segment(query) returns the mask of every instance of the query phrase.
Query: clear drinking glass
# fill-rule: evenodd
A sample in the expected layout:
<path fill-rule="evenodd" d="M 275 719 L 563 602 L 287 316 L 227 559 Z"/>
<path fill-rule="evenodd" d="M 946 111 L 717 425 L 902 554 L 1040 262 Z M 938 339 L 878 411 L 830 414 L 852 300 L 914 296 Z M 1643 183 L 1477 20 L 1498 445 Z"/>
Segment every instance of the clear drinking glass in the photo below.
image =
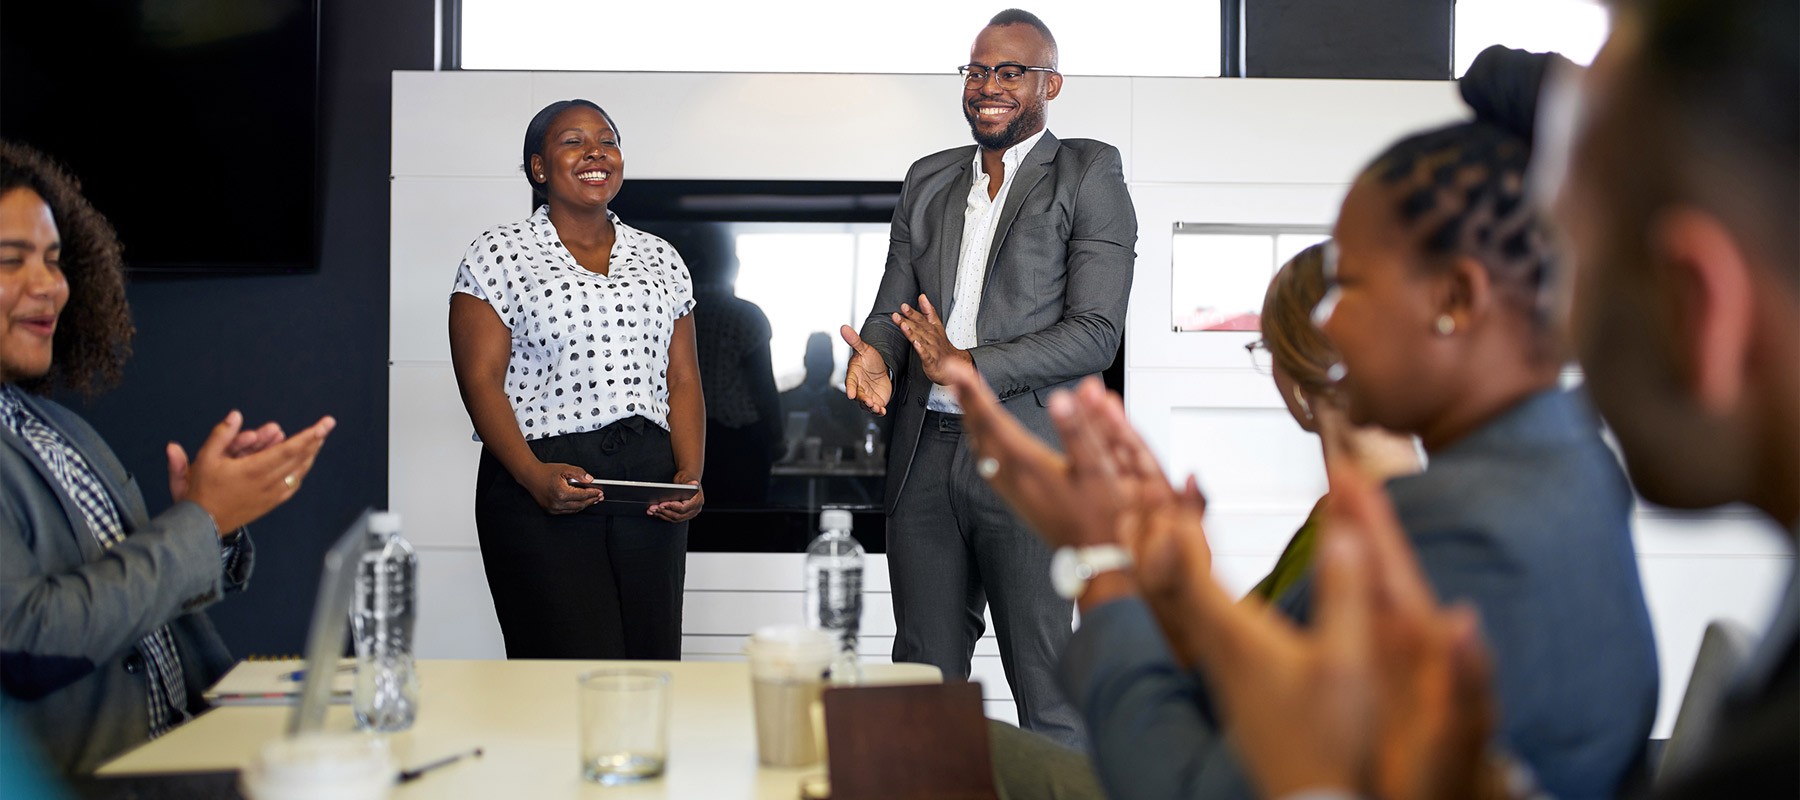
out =
<path fill-rule="evenodd" d="M 665 769 L 668 745 L 669 672 L 633 669 L 598 669 L 581 674 L 578 679 L 582 775 L 587 780 L 608 785 L 629 783 L 659 776 Z"/>

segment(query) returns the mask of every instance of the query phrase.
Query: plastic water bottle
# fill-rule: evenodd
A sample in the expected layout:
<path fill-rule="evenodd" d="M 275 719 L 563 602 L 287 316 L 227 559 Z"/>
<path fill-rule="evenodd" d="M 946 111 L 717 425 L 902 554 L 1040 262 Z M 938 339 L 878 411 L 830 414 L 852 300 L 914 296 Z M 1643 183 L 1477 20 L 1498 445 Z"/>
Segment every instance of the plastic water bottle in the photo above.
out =
<path fill-rule="evenodd" d="M 416 716 L 418 687 L 413 658 L 412 643 L 416 613 L 416 580 L 417 558 L 411 545 L 400 534 L 400 515 L 390 512 L 372 513 L 368 522 L 369 542 L 359 564 L 352 620 L 357 667 L 352 709 L 359 728 L 388 732 L 411 728 Z"/>
<path fill-rule="evenodd" d="M 831 667 L 831 681 L 838 684 L 853 684 L 861 682 L 861 671 L 856 652 L 862 608 L 862 579 L 864 556 L 861 546 L 852 536 L 852 514 L 845 509 L 828 509 L 821 512 L 820 523 L 821 534 L 808 547 L 805 558 L 806 595 L 805 610 L 808 625 L 838 637 L 839 652 Z"/>

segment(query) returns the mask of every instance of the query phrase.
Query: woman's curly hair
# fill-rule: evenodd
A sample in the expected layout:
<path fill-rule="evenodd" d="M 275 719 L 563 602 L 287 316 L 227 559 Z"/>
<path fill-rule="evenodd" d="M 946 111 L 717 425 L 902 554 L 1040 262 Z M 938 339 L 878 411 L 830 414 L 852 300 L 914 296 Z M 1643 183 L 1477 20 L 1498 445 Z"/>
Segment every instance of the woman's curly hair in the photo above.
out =
<path fill-rule="evenodd" d="M 20 144 L 0 139 L 0 195 L 22 187 L 34 191 L 48 205 L 61 238 L 61 269 L 69 285 L 69 298 L 58 319 L 53 341 L 51 366 L 45 376 L 19 381 L 21 387 L 41 394 L 60 387 L 91 396 L 119 382 L 135 331 L 125 295 L 121 246 L 110 223 L 81 195 L 78 181 L 41 152 Z"/>

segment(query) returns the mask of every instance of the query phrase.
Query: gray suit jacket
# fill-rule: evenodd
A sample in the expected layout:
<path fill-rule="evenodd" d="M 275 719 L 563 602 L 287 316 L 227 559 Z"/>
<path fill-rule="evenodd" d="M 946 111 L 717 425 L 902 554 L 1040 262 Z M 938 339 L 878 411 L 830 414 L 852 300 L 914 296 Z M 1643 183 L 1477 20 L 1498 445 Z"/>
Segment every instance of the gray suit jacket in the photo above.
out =
<path fill-rule="evenodd" d="M 1426 472 L 1389 482 L 1388 490 L 1425 574 L 1442 602 L 1467 602 L 1479 611 L 1484 634 L 1493 654 L 1500 716 L 1499 743 L 1533 769 L 1544 788 L 1558 798 L 1610 798 L 1634 776 L 1654 719 L 1658 692 L 1656 652 L 1628 528 L 1633 496 L 1584 401 L 1577 394 L 1551 391 L 1534 396 L 1433 457 Z M 1089 726 L 1097 769 L 1110 796 L 1138 798 L 1248 798 L 1254 796 L 1219 726 L 1205 680 L 1178 667 L 1145 605 L 1132 599 L 1107 604 L 1085 616 L 1060 665 L 1062 684 Z M 1276 601 L 1279 610 L 1304 625 L 1312 614 L 1312 578 L 1309 574 Z"/>
<path fill-rule="evenodd" d="M 978 345 L 969 351 L 976 367 L 1013 415 L 1045 441 L 1057 441 L 1043 405 L 1051 392 L 1110 366 L 1120 344 L 1135 257 L 1136 215 L 1123 179 L 1120 153 L 1111 145 L 1088 139 L 1059 140 L 1047 131 L 1019 166 L 996 226 L 977 322 Z M 924 293 L 946 320 L 957 299 L 952 296 L 960 257 L 964 212 L 973 177 L 974 144 L 924 157 L 910 167 L 891 226 L 888 258 L 876 301 L 859 334 L 881 354 L 896 380 L 888 407 L 894 418 L 886 485 L 886 508 L 891 514 L 905 483 L 919 437 L 931 384 L 891 315 Z"/>
<path fill-rule="evenodd" d="M 0 429 L 0 693 L 0 712 L 37 738 L 45 754 L 64 772 L 88 772 L 148 737 L 148 670 L 133 645 L 157 627 L 169 622 L 182 661 L 191 713 L 202 709 L 201 693 L 231 666 L 231 658 L 202 610 L 247 578 L 252 555 L 246 534 L 237 575 L 224 576 L 218 534 L 209 514 L 187 501 L 151 519 L 136 482 L 94 430 L 70 410 L 47 400 L 27 397 L 26 402 L 69 440 L 101 477 L 129 533 L 124 541 L 104 552 L 74 501 L 43 465 L 31 445 Z"/>

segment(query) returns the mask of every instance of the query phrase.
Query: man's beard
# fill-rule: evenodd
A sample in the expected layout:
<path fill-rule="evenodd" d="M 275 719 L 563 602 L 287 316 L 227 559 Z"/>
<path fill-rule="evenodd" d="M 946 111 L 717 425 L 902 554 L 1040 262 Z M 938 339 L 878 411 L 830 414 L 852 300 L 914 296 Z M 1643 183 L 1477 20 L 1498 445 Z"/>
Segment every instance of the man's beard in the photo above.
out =
<path fill-rule="evenodd" d="M 1043 127 L 1044 116 L 1042 104 L 1020 104 L 1017 116 L 995 135 L 984 135 L 978 125 L 979 114 L 966 102 L 964 106 L 965 116 L 971 127 L 971 134 L 981 148 L 991 151 L 1002 151 L 1018 144 L 1035 133 Z"/>

